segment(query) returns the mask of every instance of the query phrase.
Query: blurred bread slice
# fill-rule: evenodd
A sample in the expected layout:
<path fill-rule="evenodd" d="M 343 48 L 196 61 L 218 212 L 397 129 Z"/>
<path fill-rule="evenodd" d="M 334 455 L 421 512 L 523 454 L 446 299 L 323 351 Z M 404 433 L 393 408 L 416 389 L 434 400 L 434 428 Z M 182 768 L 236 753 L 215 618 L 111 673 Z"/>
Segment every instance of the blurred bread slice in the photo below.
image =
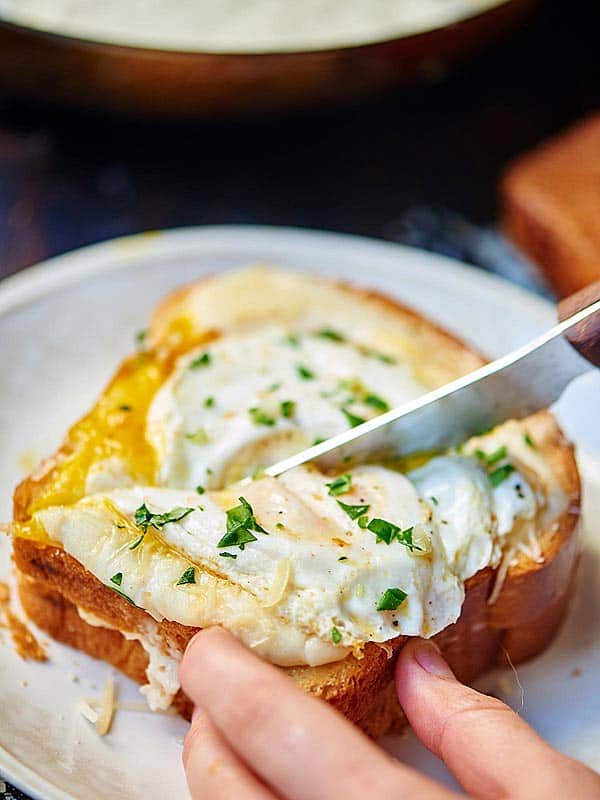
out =
<path fill-rule="evenodd" d="M 551 286 L 559 296 L 565 296 L 600 278 L 600 114 L 595 114 L 522 156 L 509 167 L 500 184 L 500 224 L 503 231 L 525 254 L 541 268 Z"/>

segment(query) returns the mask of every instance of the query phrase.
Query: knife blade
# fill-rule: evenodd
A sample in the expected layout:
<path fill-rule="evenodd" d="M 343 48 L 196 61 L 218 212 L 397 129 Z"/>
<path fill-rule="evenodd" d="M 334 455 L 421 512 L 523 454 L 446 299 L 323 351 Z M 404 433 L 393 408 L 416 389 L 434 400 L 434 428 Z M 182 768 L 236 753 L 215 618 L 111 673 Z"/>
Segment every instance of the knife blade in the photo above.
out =
<path fill-rule="evenodd" d="M 596 300 L 519 348 L 445 385 L 268 467 L 263 473 L 273 477 L 312 460 L 329 469 L 341 464 L 358 463 L 376 457 L 388 461 L 424 451 L 443 451 L 509 419 L 520 419 L 553 403 L 571 381 L 591 368 L 589 361 L 578 353 L 565 337 L 590 322 L 593 315 L 600 313 L 600 300 Z"/>

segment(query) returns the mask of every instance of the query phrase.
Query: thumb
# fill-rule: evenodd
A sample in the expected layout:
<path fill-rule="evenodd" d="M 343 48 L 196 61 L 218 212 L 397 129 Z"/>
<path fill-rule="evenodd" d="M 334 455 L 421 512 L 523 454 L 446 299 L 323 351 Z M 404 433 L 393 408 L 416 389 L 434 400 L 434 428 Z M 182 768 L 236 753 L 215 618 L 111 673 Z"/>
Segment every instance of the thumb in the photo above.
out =
<path fill-rule="evenodd" d="M 427 747 L 443 761 L 468 793 L 481 798 L 496 798 L 501 796 L 531 800 L 551 796 L 561 787 L 561 798 L 600 797 L 600 776 L 578 763 L 554 751 L 514 712 L 502 702 L 459 684 L 433 642 L 416 639 L 410 641 L 402 650 L 397 663 L 395 680 L 399 701 L 414 731 Z"/>

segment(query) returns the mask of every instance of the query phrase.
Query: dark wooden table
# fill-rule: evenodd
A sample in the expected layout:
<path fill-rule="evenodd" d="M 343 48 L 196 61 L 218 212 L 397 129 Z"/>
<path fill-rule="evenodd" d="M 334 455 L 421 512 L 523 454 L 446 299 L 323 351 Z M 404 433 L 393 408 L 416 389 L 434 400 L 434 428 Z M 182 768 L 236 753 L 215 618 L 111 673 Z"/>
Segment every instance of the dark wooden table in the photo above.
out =
<path fill-rule="evenodd" d="M 595 28 L 585 2 L 547 2 L 522 31 L 441 84 L 396 95 L 366 107 L 253 124 L 205 125 L 170 125 L 87 116 L 56 110 L 23 107 L 13 100 L 0 98 L 0 277 L 40 260 L 91 242 L 146 229 L 210 223 L 264 223 L 318 227 L 408 241 L 449 251 L 477 261 L 461 237 L 462 221 L 483 225 L 494 221 L 496 180 L 508 159 L 597 106 L 600 89 Z"/>

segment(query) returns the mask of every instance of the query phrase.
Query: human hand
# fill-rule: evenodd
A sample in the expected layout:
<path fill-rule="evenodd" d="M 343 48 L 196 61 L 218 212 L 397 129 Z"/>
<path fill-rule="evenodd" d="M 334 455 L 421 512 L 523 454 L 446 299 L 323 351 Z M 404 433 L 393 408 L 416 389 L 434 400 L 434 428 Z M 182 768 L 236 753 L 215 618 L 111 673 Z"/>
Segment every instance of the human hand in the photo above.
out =
<path fill-rule="evenodd" d="M 197 706 L 182 755 L 193 800 L 329 800 L 358 800 L 408 797 L 423 800 L 444 800 L 458 796 L 390 756 L 326 704 L 302 692 L 283 672 L 259 660 L 222 628 L 204 630 L 190 643 L 180 669 L 182 688 Z M 514 798 L 520 800 L 546 800 L 554 794 L 564 800 L 600 800 L 600 776 L 581 764 L 553 750 L 519 716 L 501 702 L 459 684 L 433 643 L 413 639 L 403 648 L 398 660 L 395 679 L 399 700 L 415 733 L 433 753 L 442 759 L 467 793 L 478 798 Z"/>

